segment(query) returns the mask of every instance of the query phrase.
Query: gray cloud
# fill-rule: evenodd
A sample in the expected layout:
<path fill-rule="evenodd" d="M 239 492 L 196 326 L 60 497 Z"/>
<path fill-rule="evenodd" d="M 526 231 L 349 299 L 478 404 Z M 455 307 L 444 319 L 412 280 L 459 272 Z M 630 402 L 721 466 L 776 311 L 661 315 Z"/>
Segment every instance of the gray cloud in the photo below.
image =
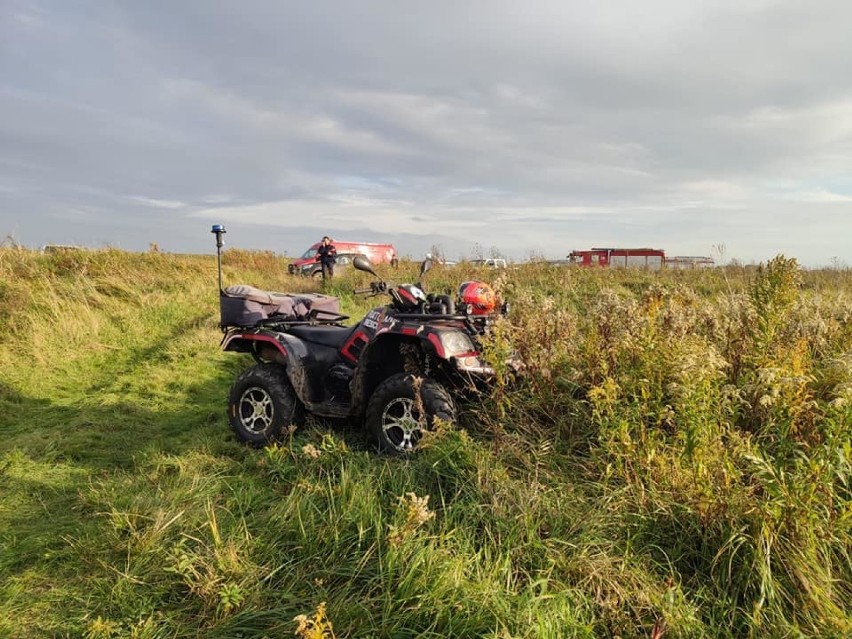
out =
<path fill-rule="evenodd" d="M 729 257 L 760 261 L 782 250 L 814 265 L 850 256 L 852 232 L 852 87 L 844 79 L 852 63 L 848 33 L 852 4 L 762 0 L 639 3 L 466 1 L 428 3 L 163 2 L 73 3 L 6 0 L 0 22 L 0 230 L 33 245 L 49 242 L 105 243 L 138 249 L 154 240 L 168 250 L 209 250 L 206 223 L 223 220 L 243 246 L 298 252 L 321 233 L 394 240 L 402 252 L 417 255 L 440 243 L 449 253 L 468 253 L 476 242 L 519 258 L 533 252 L 559 257 L 572 249 L 604 244 L 653 244 L 674 253 L 706 254 L 723 243 Z"/>

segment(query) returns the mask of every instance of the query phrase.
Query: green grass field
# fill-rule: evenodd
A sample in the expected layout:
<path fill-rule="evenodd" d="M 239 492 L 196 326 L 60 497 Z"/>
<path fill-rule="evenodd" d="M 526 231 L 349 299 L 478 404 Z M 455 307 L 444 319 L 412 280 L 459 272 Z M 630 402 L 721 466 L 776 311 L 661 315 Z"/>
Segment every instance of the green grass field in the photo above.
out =
<path fill-rule="evenodd" d="M 437 268 L 426 277 L 428 290 L 447 292 L 472 275 L 489 280 L 513 306 L 511 320 L 498 325 L 487 352 L 495 363 L 513 347 L 528 365 L 525 377 L 514 381 L 501 375 L 492 393 L 464 410 L 462 430 L 437 433 L 410 459 L 379 458 L 355 426 L 315 422 L 278 446 L 256 451 L 234 442 L 224 415 L 229 384 L 251 360 L 219 351 L 215 258 L 86 250 L 46 255 L 6 247 L 0 258 L 0 637 L 245 637 L 849 637 L 852 625 L 852 271 L 803 271 L 782 256 L 759 268 L 727 268 L 693 272 L 591 271 L 532 264 L 504 272 Z M 276 290 L 310 290 L 317 282 L 286 276 L 286 262 L 275 255 L 228 250 L 224 279 Z M 353 318 L 379 302 L 350 296 L 369 276 L 351 271 L 330 287 Z M 405 264 L 393 277 L 414 280 L 417 265 Z"/>

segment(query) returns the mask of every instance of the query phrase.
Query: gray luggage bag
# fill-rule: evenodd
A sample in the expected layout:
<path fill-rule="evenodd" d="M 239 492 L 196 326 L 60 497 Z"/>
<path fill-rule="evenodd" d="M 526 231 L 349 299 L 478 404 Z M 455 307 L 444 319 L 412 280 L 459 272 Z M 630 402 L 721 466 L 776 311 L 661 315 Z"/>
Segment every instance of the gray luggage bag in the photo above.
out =
<path fill-rule="evenodd" d="M 325 319 L 332 320 L 339 315 L 339 298 L 316 293 L 282 293 L 265 291 L 246 285 L 235 285 L 225 288 L 220 294 L 220 318 L 221 326 L 226 327 L 230 326 L 251 327 L 273 316 L 277 319 L 292 321 L 307 321 L 311 319 Z"/>

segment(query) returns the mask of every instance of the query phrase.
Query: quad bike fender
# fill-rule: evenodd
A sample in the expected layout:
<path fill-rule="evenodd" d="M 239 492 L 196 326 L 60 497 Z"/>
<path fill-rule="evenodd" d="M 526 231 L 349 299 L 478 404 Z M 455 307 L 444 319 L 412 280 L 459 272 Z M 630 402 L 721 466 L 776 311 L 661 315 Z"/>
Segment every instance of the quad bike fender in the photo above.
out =
<path fill-rule="evenodd" d="M 473 342 L 467 335 L 451 327 L 444 330 L 433 327 L 403 327 L 399 329 L 381 332 L 367 345 L 361 354 L 352 385 L 353 405 L 353 415 L 363 414 L 371 395 L 381 382 L 395 374 L 404 373 L 434 376 L 451 387 L 457 384 L 451 380 L 465 367 L 459 365 L 463 361 L 468 361 L 479 369 L 477 373 L 485 372 L 477 356 Z"/>
<path fill-rule="evenodd" d="M 380 359 L 387 360 L 389 354 L 399 350 L 400 344 L 409 344 L 417 346 L 434 362 L 448 365 L 454 369 L 466 369 L 472 373 L 488 374 L 494 372 L 480 360 L 478 348 L 471 337 L 465 332 L 453 327 L 402 327 L 401 330 L 380 331 L 372 342 L 368 344 L 361 356 L 362 362 Z"/>
<path fill-rule="evenodd" d="M 429 356 L 439 360 L 446 359 L 446 352 L 436 335 L 423 332 L 417 332 L 416 329 L 404 328 L 400 331 L 385 330 L 377 332 L 376 336 L 368 343 L 361 354 L 359 359 L 361 363 L 377 363 L 382 360 L 390 364 L 398 362 L 388 360 L 393 360 L 403 344 L 420 349 Z"/>
<path fill-rule="evenodd" d="M 283 367 L 289 380 L 299 399 L 306 406 L 311 406 L 315 400 L 316 391 L 304 363 L 313 360 L 304 341 L 285 333 L 270 331 L 250 331 L 226 335 L 222 343 L 222 350 L 249 353 L 260 363 L 274 363 Z"/>
<path fill-rule="evenodd" d="M 413 353 L 421 353 L 424 345 L 428 347 L 429 343 L 415 335 L 414 331 L 390 331 L 385 329 L 379 331 L 360 354 L 354 376 L 350 386 L 352 394 L 351 414 L 363 416 L 366 410 L 368 400 L 380 383 L 392 375 L 407 371 L 407 358 Z M 429 353 L 434 354 L 434 349 L 430 347 Z"/>
<path fill-rule="evenodd" d="M 283 363 L 303 353 L 298 352 L 305 350 L 302 343 L 285 334 L 271 331 L 260 331 L 237 332 L 226 334 L 222 341 L 221 346 L 224 351 L 241 352 L 249 353 L 258 356 L 265 353 L 272 360 L 274 352 L 283 359 L 277 363 Z"/>

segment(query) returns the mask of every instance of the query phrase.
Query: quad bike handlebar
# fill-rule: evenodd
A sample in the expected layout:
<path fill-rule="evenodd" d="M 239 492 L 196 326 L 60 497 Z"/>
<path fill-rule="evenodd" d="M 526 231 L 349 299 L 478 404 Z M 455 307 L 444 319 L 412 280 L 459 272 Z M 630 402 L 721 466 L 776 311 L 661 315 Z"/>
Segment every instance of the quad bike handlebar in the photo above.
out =
<path fill-rule="evenodd" d="M 425 300 L 420 301 L 416 308 L 401 306 L 398 291 L 400 287 L 405 286 L 379 280 L 371 283 L 369 287 L 354 289 L 353 294 L 371 297 L 386 293 L 391 296 L 391 306 L 397 310 L 396 317 L 402 320 L 424 321 L 445 320 L 462 321 L 469 331 L 473 333 L 482 333 L 487 322 L 487 318 L 476 318 L 457 311 L 456 304 L 449 295 L 433 294 L 428 294 Z M 419 283 L 415 286 L 419 287 Z"/>
<path fill-rule="evenodd" d="M 395 285 L 387 283 L 383 281 L 376 281 L 371 283 L 369 287 L 353 290 L 353 294 L 363 295 L 361 294 L 373 295 L 377 295 L 381 293 L 387 292 L 389 286 L 393 287 Z"/>
<path fill-rule="evenodd" d="M 432 267 L 432 259 L 426 259 L 421 265 L 419 281 L 413 285 L 388 282 L 381 279 L 371 282 L 368 288 L 353 289 L 353 293 L 359 295 L 376 296 L 383 293 L 389 294 L 391 298 L 391 306 L 407 319 L 424 321 L 442 319 L 463 320 L 470 329 L 480 331 L 489 323 L 489 317 L 470 317 L 471 311 L 462 312 L 453 298 L 447 295 L 423 293 L 421 282 L 424 276 Z M 368 260 L 361 255 L 353 259 L 353 265 L 356 269 L 369 273 L 375 277 L 379 277 Z M 504 304 L 500 309 L 503 314 L 508 314 L 508 305 Z M 402 290 L 406 300 L 399 294 Z"/>

